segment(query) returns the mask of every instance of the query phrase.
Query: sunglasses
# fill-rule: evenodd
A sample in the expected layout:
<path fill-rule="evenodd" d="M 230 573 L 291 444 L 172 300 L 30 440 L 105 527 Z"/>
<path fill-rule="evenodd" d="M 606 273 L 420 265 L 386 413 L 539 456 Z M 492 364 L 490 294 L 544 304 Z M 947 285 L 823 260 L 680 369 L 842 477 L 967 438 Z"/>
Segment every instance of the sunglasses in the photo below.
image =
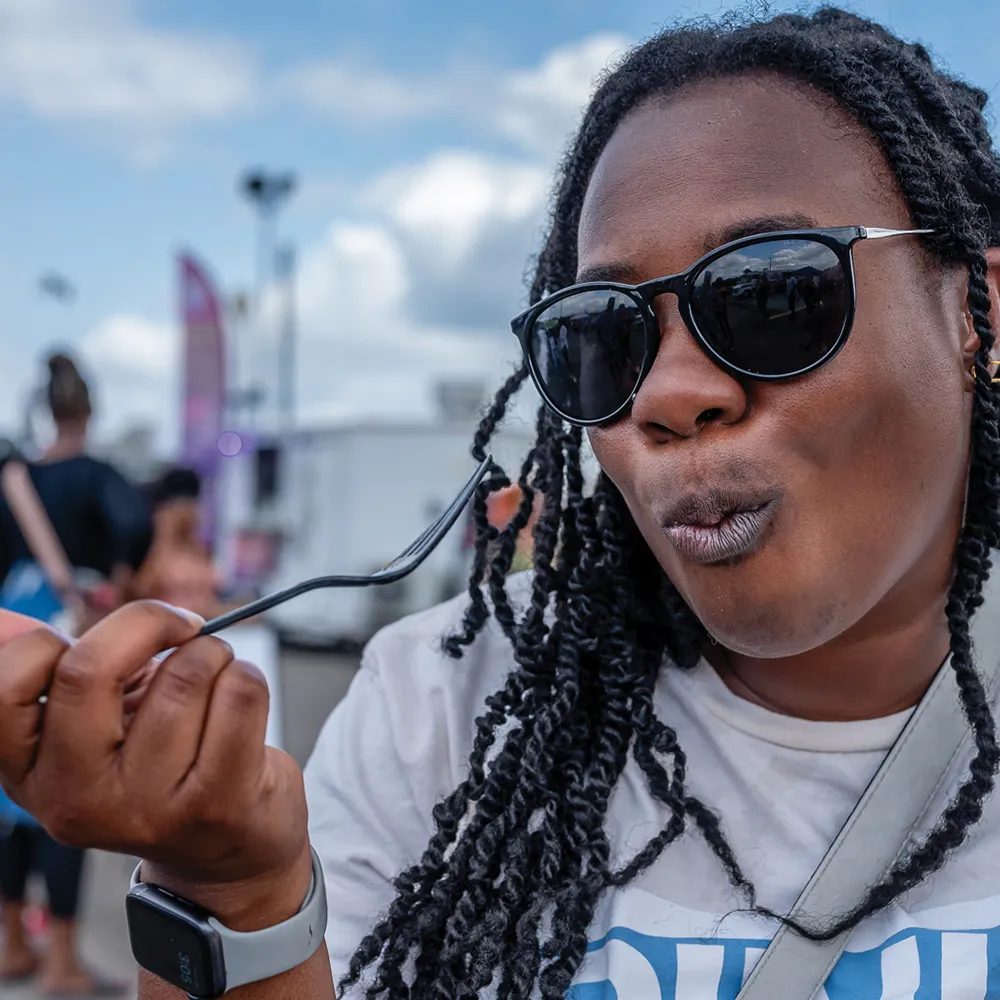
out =
<path fill-rule="evenodd" d="M 680 315 L 697 344 L 716 365 L 736 377 L 772 382 L 804 375 L 830 361 L 847 342 L 857 304 L 852 249 L 859 240 L 932 233 L 927 229 L 903 230 L 857 227 L 827 229 L 789 230 L 741 238 L 709 252 L 684 272 L 633 285 L 607 281 L 584 282 L 560 290 L 528 308 L 511 322 L 531 377 L 546 404 L 564 420 L 582 426 L 602 424 L 617 418 L 631 405 L 656 356 L 661 334 L 652 302 L 666 292 L 677 296 Z"/>

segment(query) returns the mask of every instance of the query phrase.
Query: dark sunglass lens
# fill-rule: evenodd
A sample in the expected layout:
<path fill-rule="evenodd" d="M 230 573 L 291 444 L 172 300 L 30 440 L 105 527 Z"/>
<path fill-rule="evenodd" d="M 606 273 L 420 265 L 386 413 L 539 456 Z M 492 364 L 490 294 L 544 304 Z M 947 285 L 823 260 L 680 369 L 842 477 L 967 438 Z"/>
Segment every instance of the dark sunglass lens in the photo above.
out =
<path fill-rule="evenodd" d="M 541 384 L 552 403 L 570 418 L 587 421 L 608 418 L 627 402 L 639 382 L 646 346 L 645 326 L 639 308 L 630 296 L 612 289 L 582 291 L 555 301 L 536 318 L 530 330 L 529 348 Z"/>
<path fill-rule="evenodd" d="M 808 239 L 787 239 L 762 242 L 738 249 L 715 260 L 697 276 L 691 302 L 696 325 L 712 349 L 732 365 L 749 373 L 764 375 L 789 375 L 807 368 L 822 360 L 836 347 L 843 332 L 850 308 L 849 279 L 835 251 L 826 245 Z"/>

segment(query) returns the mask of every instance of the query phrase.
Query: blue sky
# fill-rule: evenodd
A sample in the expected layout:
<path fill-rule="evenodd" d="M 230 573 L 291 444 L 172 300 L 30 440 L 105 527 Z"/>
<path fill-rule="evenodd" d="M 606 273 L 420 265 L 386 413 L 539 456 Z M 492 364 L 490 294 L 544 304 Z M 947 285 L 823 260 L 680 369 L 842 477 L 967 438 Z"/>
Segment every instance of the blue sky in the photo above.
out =
<path fill-rule="evenodd" d="M 360 416 L 407 417 L 427 414 L 433 373 L 477 374 L 495 383 L 514 354 L 505 321 L 523 304 L 523 267 L 538 243 L 550 173 L 596 74 L 623 47 L 679 16 L 715 13 L 729 4 L 574 0 L 505 0 L 502 4 L 389 0 L 241 0 L 0 0 L 0 180 L 4 224 L 0 229 L 0 291 L 3 297 L 0 427 L 13 425 L 38 372 L 37 355 L 53 341 L 77 347 L 98 379 L 104 437 L 134 422 L 156 423 L 164 450 L 176 438 L 177 349 L 173 255 L 186 245 L 209 263 L 225 293 L 251 286 L 254 269 L 254 218 L 235 190 L 240 171 L 252 164 L 294 169 L 302 183 L 280 222 L 282 237 L 296 243 L 300 262 L 300 413 L 309 424 Z M 952 69 L 993 93 L 1000 82 L 1000 4 L 992 0 L 868 0 L 852 7 L 928 44 Z M 75 303 L 63 306 L 40 295 L 37 277 L 49 267 L 65 274 L 80 291 Z"/>

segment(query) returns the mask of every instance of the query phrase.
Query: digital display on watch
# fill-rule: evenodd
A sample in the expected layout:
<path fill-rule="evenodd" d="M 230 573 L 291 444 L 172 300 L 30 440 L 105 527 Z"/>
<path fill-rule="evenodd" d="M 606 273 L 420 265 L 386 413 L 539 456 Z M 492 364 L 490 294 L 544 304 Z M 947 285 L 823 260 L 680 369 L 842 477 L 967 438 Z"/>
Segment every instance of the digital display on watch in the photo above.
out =
<path fill-rule="evenodd" d="M 138 964 L 158 977 L 197 998 L 219 997 L 225 992 L 226 980 L 221 938 L 208 921 L 208 913 L 156 887 L 140 885 L 126 897 L 126 912 L 133 955 Z"/>

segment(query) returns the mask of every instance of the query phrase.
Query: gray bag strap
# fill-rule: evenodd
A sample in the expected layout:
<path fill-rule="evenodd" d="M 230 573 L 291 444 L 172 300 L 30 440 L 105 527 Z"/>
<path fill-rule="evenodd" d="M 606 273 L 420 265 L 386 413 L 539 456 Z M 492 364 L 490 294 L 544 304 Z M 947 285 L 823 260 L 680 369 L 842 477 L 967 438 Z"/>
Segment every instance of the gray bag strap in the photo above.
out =
<path fill-rule="evenodd" d="M 968 745 L 970 730 L 960 705 L 958 690 L 950 664 L 945 662 L 795 904 L 789 915 L 806 923 L 822 923 L 850 911 L 899 856 L 959 753 Z M 827 942 L 812 942 L 782 925 L 738 994 L 737 1000 L 812 1000 L 840 958 L 850 936 L 850 930 Z M 987 691 L 995 694 L 1000 667 L 1000 570 L 994 572 L 984 586 L 984 602 L 973 618 L 971 629 L 975 660 Z"/>

